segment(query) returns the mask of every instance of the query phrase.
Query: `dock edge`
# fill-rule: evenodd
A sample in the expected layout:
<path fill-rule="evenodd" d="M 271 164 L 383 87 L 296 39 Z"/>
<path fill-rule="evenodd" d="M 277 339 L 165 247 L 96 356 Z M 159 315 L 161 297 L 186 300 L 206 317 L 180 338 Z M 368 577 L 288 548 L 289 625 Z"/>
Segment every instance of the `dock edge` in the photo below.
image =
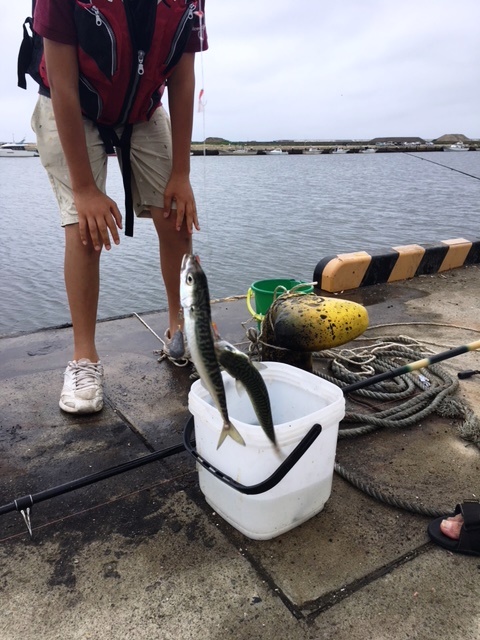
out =
<path fill-rule="evenodd" d="M 363 251 L 348 253 L 325 257 L 318 262 L 315 268 L 313 279 L 324 292 L 336 293 L 361 287 L 410 279 L 417 276 L 433 274 L 480 262 L 480 240 L 469 240 L 462 238 L 443 240 L 437 244 L 414 244 L 394 247 L 373 254 Z"/>

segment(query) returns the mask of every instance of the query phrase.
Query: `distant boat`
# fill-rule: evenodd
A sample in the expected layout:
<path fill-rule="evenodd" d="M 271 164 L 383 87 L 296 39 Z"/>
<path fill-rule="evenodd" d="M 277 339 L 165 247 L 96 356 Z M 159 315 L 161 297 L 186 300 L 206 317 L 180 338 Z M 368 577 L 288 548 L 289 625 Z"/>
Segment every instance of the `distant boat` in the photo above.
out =
<path fill-rule="evenodd" d="M 334 154 L 344 154 L 348 152 L 348 151 L 346 148 L 338 147 L 331 152 Z"/>
<path fill-rule="evenodd" d="M 304 150 L 303 153 L 307 155 L 317 155 L 322 153 L 320 149 L 310 147 L 308 150 Z"/>
<path fill-rule="evenodd" d="M 275 148 L 273 149 L 266 152 L 266 153 L 270 155 L 278 155 L 284 154 L 288 153 L 284 151 L 280 148 Z"/>
<path fill-rule="evenodd" d="M 256 155 L 256 151 L 251 150 L 245 147 L 235 148 L 231 153 L 231 154 L 236 155 Z"/>
<path fill-rule="evenodd" d="M 443 151 L 449 151 L 447 152 L 454 151 L 469 151 L 469 146 L 468 146 L 461 142 L 457 142 L 453 144 L 452 145 L 443 147 Z"/>
<path fill-rule="evenodd" d="M 372 153 L 376 153 L 376 149 L 372 148 L 373 147 L 370 147 L 362 149 L 358 152 L 361 153 L 368 154 Z"/>
<path fill-rule="evenodd" d="M 0 157 L 39 157 L 38 151 L 28 150 L 23 143 L 7 143 L 0 146 Z"/>

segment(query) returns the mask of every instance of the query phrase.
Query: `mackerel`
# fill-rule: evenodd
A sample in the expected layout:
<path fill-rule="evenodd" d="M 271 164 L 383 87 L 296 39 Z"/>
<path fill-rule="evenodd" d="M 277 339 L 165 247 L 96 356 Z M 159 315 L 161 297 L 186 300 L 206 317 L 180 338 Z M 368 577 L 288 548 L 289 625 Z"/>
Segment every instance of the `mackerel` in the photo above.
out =
<path fill-rule="evenodd" d="M 255 363 L 251 362 L 248 356 L 225 340 L 220 339 L 215 341 L 214 346 L 218 361 L 223 368 L 237 381 L 237 390 L 238 388 L 238 382 L 247 392 L 260 425 L 268 438 L 273 444 L 276 450 L 279 450 L 276 440 L 272 415 L 271 406 L 268 390 L 260 371 L 258 370 L 266 367 L 260 363 Z"/>
<path fill-rule="evenodd" d="M 217 445 L 217 449 L 221 446 L 227 436 L 229 436 L 240 444 L 245 445 L 242 436 L 231 422 L 228 413 L 222 374 L 215 354 L 211 315 L 210 300 L 207 279 L 196 257 L 190 254 L 185 254 L 182 260 L 180 282 L 180 295 L 184 318 L 184 330 L 190 350 L 192 360 L 203 383 L 210 394 L 214 403 L 222 417 L 223 425 Z"/>

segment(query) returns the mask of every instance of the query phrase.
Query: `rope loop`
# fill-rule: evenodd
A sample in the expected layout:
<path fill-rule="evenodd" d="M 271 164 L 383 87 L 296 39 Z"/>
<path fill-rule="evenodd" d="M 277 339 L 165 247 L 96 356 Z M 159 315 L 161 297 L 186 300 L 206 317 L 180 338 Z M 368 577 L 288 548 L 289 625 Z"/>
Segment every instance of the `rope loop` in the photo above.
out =
<path fill-rule="evenodd" d="M 339 429 L 338 439 L 352 438 L 371 433 L 382 428 L 404 428 L 415 425 L 434 412 L 444 416 L 460 418 L 459 436 L 480 447 L 480 422 L 471 409 L 453 396 L 458 387 L 458 378 L 451 376 L 440 364 L 431 364 L 426 368 L 387 380 L 356 391 L 351 396 L 352 403 L 368 404 L 371 412 L 347 410 L 342 423 L 350 425 Z M 315 354 L 317 358 L 327 359 L 329 363 L 329 374 L 315 370 L 316 375 L 342 387 L 420 359 L 433 352 L 418 341 L 407 336 L 400 336 L 378 341 L 368 347 L 325 351 Z M 449 513 L 449 507 L 431 507 L 423 504 L 418 500 L 404 500 L 374 486 L 373 482 L 362 479 L 336 461 L 334 471 L 354 486 L 375 499 L 400 509 L 430 517 L 438 517 Z"/>

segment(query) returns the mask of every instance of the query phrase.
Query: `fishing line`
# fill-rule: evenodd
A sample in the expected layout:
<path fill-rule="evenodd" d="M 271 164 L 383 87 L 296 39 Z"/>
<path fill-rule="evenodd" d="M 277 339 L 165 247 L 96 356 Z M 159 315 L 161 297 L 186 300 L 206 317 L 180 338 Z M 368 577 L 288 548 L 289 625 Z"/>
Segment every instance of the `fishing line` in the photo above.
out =
<path fill-rule="evenodd" d="M 202 164 L 203 173 L 202 178 L 202 203 L 204 212 L 206 229 L 205 234 L 205 243 L 208 251 L 210 245 L 209 238 L 209 226 L 206 190 L 206 122 L 205 109 L 206 105 L 205 94 L 205 77 L 203 55 L 204 51 L 205 27 L 203 5 L 203 0 L 199 0 L 198 10 L 196 13 L 199 19 L 200 60 L 200 65 L 201 87 L 198 96 L 197 111 L 202 114 L 202 123 L 203 145 L 202 153 L 203 157 Z M 203 228 L 203 224 L 199 225 Z"/>
<path fill-rule="evenodd" d="M 414 154 L 406 152 L 404 152 L 405 155 L 422 160 L 423 160 L 450 170 L 467 176 L 475 179 L 480 180 L 480 177 L 448 166 L 443 164 L 423 157 L 417 156 Z"/>

